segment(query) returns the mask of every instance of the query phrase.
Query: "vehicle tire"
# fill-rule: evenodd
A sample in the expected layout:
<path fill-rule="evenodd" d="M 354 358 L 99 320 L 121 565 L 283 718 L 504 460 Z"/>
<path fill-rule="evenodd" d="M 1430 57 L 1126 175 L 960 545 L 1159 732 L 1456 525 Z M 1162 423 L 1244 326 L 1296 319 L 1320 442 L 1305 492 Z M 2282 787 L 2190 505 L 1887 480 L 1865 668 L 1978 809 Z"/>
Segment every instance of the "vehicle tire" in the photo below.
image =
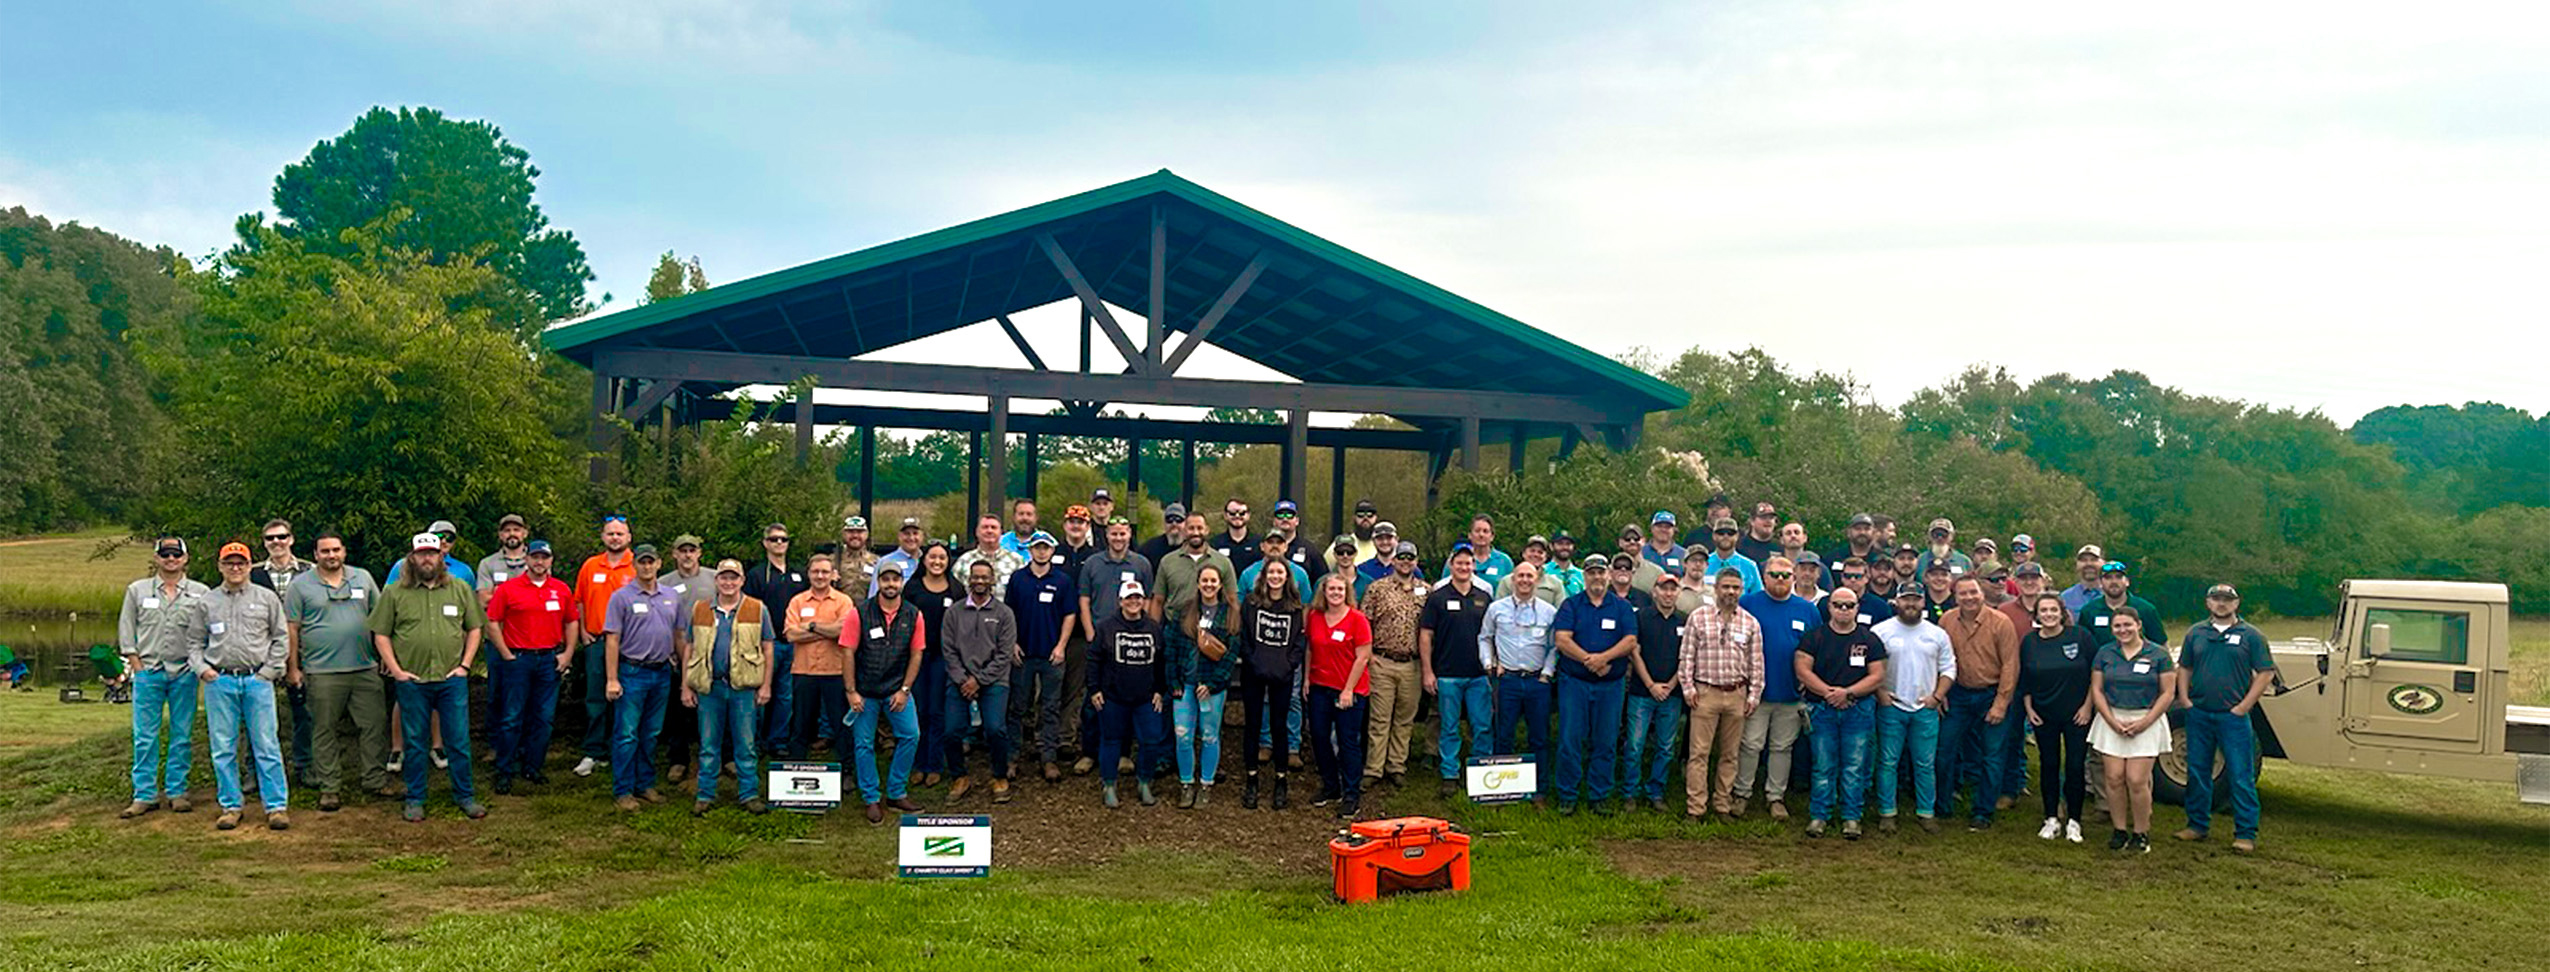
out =
<path fill-rule="evenodd" d="M 2171 749 L 2156 761 L 2153 783 L 2154 802 L 2183 806 L 2187 795 L 2188 766 L 2187 737 L 2180 714 L 2172 713 L 2169 718 L 2172 734 Z M 2229 811 L 2231 798 L 2226 757 L 2218 751 L 2210 771 L 2212 775 L 2212 802 L 2214 811 Z M 2253 774 L 2259 767 L 2253 766 Z"/>

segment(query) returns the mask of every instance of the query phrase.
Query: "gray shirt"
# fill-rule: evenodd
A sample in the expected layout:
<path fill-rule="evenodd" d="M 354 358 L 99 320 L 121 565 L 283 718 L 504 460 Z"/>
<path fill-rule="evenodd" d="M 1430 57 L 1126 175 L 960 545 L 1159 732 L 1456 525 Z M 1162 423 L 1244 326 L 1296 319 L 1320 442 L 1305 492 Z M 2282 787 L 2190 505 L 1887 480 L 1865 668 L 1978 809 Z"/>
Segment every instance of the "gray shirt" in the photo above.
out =
<path fill-rule="evenodd" d="M 942 615 L 942 643 L 946 657 L 944 661 L 951 683 L 961 683 L 970 677 L 985 685 L 1006 684 L 1017 648 L 1017 624 L 1014 613 L 998 596 L 988 597 L 981 606 L 974 605 L 970 594 L 951 601 Z"/>
<path fill-rule="evenodd" d="M 238 588 L 212 588 L 204 597 L 204 631 L 190 654 L 190 667 L 199 675 L 247 670 L 266 681 L 279 681 L 284 673 L 288 647 L 283 604 L 273 591 L 253 584 L 243 584 Z"/>
<path fill-rule="evenodd" d="M 1140 582 L 1147 593 L 1154 593 L 1154 567 L 1145 556 L 1128 550 L 1121 559 L 1112 559 L 1106 549 L 1102 548 L 1083 562 L 1076 584 L 1080 594 L 1089 600 L 1090 617 L 1095 621 L 1118 615 L 1118 593 L 1124 580 L 1129 578 Z"/>
<path fill-rule="evenodd" d="M 483 595 L 491 592 L 503 583 L 528 572 L 527 554 L 519 557 L 509 557 L 501 549 L 477 562 L 474 578 L 479 592 Z"/>
<path fill-rule="evenodd" d="M 118 653 L 134 660 L 131 668 L 176 673 L 189 669 L 192 643 L 197 639 L 209 587 L 193 579 L 181 579 L 172 598 L 155 574 L 133 582 L 126 589 L 118 621 Z"/>
<path fill-rule="evenodd" d="M 325 584 L 317 570 L 298 575 L 283 595 L 286 623 L 299 626 L 302 671 L 311 675 L 367 671 L 377 666 L 377 656 L 367 624 L 370 611 L 379 598 L 380 588 L 367 569 L 347 565 L 336 585 Z"/>
<path fill-rule="evenodd" d="M 702 567 L 686 573 L 676 569 L 663 572 L 658 578 L 661 585 L 676 592 L 680 600 L 679 616 L 687 627 L 694 605 L 704 601 L 713 601 L 716 595 L 714 572 L 708 568 Z M 784 611 L 786 606 L 781 605 L 773 611 Z"/>

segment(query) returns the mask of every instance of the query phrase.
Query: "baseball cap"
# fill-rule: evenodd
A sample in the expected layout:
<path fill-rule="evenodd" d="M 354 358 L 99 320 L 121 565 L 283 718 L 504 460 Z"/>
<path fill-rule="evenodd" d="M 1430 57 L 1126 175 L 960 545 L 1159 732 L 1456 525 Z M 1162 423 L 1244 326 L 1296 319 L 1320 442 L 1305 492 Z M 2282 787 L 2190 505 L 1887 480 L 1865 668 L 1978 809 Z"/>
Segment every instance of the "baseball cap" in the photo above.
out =
<path fill-rule="evenodd" d="M 1031 547 L 1041 545 L 1050 547 L 1057 545 L 1056 540 L 1049 532 L 1039 530 L 1030 536 L 1027 545 Z"/>
<path fill-rule="evenodd" d="M 1350 534 L 1340 534 L 1332 542 L 1331 547 L 1332 551 L 1347 551 L 1356 549 L 1355 539 Z"/>
<path fill-rule="evenodd" d="M 852 515 L 844 518 L 842 528 L 846 530 L 868 530 L 868 521 L 864 516 Z"/>
<path fill-rule="evenodd" d="M 1112 493 L 1108 488 L 1104 487 L 1094 488 L 1090 498 L 1092 502 L 1102 500 L 1113 501 Z"/>
<path fill-rule="evenodd" d="M 1901 600 L 1908 599 L 1921 600 L 1926 598 L 1925 593 L 1918 588 L 1907 586 L 1898 588 L 1893 595 L 1894 600 Z"/>
<path fill-rule="evenodd" d="M 2094 543 L 2081 546 L 2076 553 L 2075 559 L 2104 559 L 2105 555 L 2102 547 Z"/>
<path fill-rule="evenodd" d="M 657 548 L 651 544 L 637 544 L 633 550 L 633 560 L 660 559 Z"/>
<path fill-rule="evenodd" d="M 1610 558 L 1600 553 L 1594 553 L 1583 558 L 1580 563 L 1580 567 L 1585 570 L 1608 570 L 1610 566 Z"/>
<path fill-rule="evenodd" d="M 231 542 L 223 545 L 218 552 L 218 559 L 226 560 L 235 555 L 244 560 L 254 559 L 245 543 Z M 439 537 L 437 545 L 439 548 Z"/>
<path fill-rule="evenodd" d="M 2045 570 L 2041 564 L 2034 562 L 2028 562 L 2017 566 L 2013 571 L 2013 575 L 2017 577 L 2045 577 Z"/>
<path fill-rule="evenodd" d="M 1368 498 L 1364 498 L 1357 501 L 1353 508 L 1353 512 L 1360 513 L 1377 512 L 1377 507 L 1373 501 Z"/>
<path fill-rule="evenodd" d="M 1943 517 L 1931 520 L 1927 529 L 1932 532 L 1945 531 L 1953 532 L 1955 528 L 1953 522 L 1947 518 Z"/>
<path fill-rule="evenodd" d="M 1945 558 L 1931 560 L 1924 569 L 1924 573 L 1955 573 L 1950 564 Z"/>
<path fill-rule="evenodd" d="M 1576 539 L 1570 531 L 1565 529 L 1560 529 L 1550 536 L 1553 542 L 1563 541 L 1574 542 Z"/>
<path fill-rule="evenodd" d="M 1298 505 L 1292 500 L 1280 500 L 1275 504 L 1272 516 L 1298 516 Z"/>
<path fill-rule="evenodd" d="M 878 562 L 872 570 L 879 576 L 890 573 L 898 577 L 905 576 L 905 569 L 903 561 L 896 559 L 886 559 Z"/>
<path fill-rule="evenodd" d="M 700 538 L 691 534 L 681 534 L 674 539 L 672 546 L 677 549 L 687 546 L 696 548 L 702 545 Z"/>
<path fill-rule="evenodd" d="M 1180 503 L 1169 503 L 1163 509 L 1164 521 L 1171 523 L 1181 522 L 1189 515 L 1186 507 Z"/>
<path fill-rule="evenodd" d="M 904 517 L 901 522 L 901 529 L 908 530 L 917 530 L 921 529 L 921 524 L 917 517 Z"/>
<path fill-rule="evenodd" d="M 1527 540 L 1524 546 L 1527 549 L 1534 546 L 1538 546 L 1542 548 L 1546 551 L 1549 547 L 1549 541 L 1545 536 L 1537 535 L 1532 535 Z"/>
<path fill-rule="evenodd" d="M 2032 536 L 2023 533 L 2013 537 L 2009 543 L 2012 550 L 2033 550 L 2035 543 Z"/>
<path fill-rule="evenodd" d="M 1997 541 L 1989 537 L 1978 538 L 1972 545 L 1975 549 L 1988 549 L 1997 550 L 1999 549 Z"/>
<path fill-rule="evenodd" d="M 1376 536 L 1390 536 L 1394 537 L 1398 535 L 1398 531 L 1395 525 L 1389 521 L 1380 521 L 1375 524 L 1373 531 Z"/>
<path fill-rule="evenodd" d="M 525 546 L 526 556 L 543 555 L 554 555 L 554 550 L 548 541 L 535 539 L 528 542 Z"/>
<path fill-rule="evenodd" d="M 1064 517 L 1066 521 L 1073 519 L 1086 520 L 1091 519 L 1091 511 L 1083 504 L 1071 504 L 1065 508 Z"/>
<path fill-rule="evenodd" d="M 2126 574 L 2130 573 L 2129 565 L 2120 560 L 2110 560 L 2101 565 L 2101 574 Z"/>
<path fill-rule="evenodd" d="M 1635 524 L 1622 527 L 1620 534 L 1620 539 L 1644 539 L 1644 532 Z"/>
<path fill-rule="evenodd" d="M 1822 557 L 1813 550 L 1802 551 L 1792 560 L 1795 565 L 1814 565 L 1820 568 L 1823 564 Z"/>
<path fill-rule="evenodd" d="M 1121 583 L 1118 592 L 1118 598 L 1137 597 L 1142 597 L 1146 596 L 1145 588 L 1141 581 L 1129 577 Z"/>
<path fill-rule="evenodd" d="M 442 540 L 438 535 L 431 533 L 420 533 L 411 537 L 410 546 L 411 552 L 419 550 L 431 550 L 439 552 L 442 548 Z"/>
<path fill-rule="evenodd" d="M 716 565 L 715 570 L 717 574 L 733 573 L 742 576 L 745 572 L 742 564 L 737 560 L 729 558 L 720 560 Z"/>
<path fill-rule="evenodd" d="M 498 522 L 499 527 L 510 525 L 527 526 L 527 521 L 520 514 L 508 513 L 501 517 Z"/>
<path fill-rule="evenodd" d="M 1465 541 L 1456 541 L 1450 548 L 1448 554 L 1454 554 L 1466 552 L 1476 553 L 1470 542 Z"/>
<path fill-rule="evenodd" d="M 1893 552 L 1895 555 L 1908 554 L 1916 554 L 1920 552 L 1920 548 L 1910 543 L 1902 543 L 1897 546 Z"/>
<path fill-rule="evenodd" d="M 2208 589 L 2206 597 L 2211 598 L 2221 598 L 2238 599 L 2240 595 L 2234 586 L 2229 584 L 2215 584 Z"/>
<path fill-rule="evenodd" d="M 1860 526 L 1864 525 L 1873 526 L 1875 523 L 1874 517 L 1870 514 L 1866 513 L 1859 513 L 1850 518 L 1848 526 Z"/>
<path fill-rule="evenodd" d="M 1678 524 L 1677 516 L 1671 511 L 1660 510 L 1653 514 L 1650 523 Z"/>
<path fill-rule="evenodd" d="M 1737 528 L 1735 520 L 1729 517 L 1720 517 L 1710 523 L 1712 532 L 1729 531 Z"/>
<path fill-rule="evenodd" d="M 457 534 L 457 529 L 450 520 L 439 519 L 430 523 L 425 532 L 436 534 Z"/>
<path fill-rule="evenodd" d="M 1418 547 L 1412 542 L 1400 541 L 1394 549 L 1394 559 L 1416 559 L 1419 555 Z"/>
<path fill-rule="evenodd" d="M 154 554 L 173 552 L 181 556 L 188 554 L 188 547 L 186 542 L 182 537 L 172 536 L 160 537 L 154 546 Z"/>

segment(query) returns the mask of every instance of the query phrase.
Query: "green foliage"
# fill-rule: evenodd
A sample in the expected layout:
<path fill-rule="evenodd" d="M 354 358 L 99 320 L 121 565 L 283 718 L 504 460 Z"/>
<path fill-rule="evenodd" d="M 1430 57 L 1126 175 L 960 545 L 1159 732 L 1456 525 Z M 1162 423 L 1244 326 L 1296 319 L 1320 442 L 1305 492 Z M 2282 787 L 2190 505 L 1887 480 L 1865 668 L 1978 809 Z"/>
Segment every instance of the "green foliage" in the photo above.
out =
<path fill-rule="evenodd" d="M 2446 554 L 2454 573 L 2464 576 L 2508 583 L 2514 612 L 2530 614 L 2550 613 L 2550 561 L 2542 552 L 2550 549 L 2550 507 L 2508 505 L 2478 515 L 2457 530 L 2459 542 Z"/>
<path fill-rule="evenodd" d="M 1333 453 L 1329 449 L 1313 448 L 1305 458 L 1305 483 L 1293 497 L 1279 497 L 1281 447 L 1260 445 L 1243 447 L 1218 464 L 1199 469 L 1196 502 L 1203 510 L 1218 511 L 1229 498 L 1238 497 L 1251 505 L 1254 529 L 1261 534 L 1278 499 L 1291 498 L 1300 506 L 1302 532 L 1315 541 L 1329 536 Z M 1431 546 L 1444 539 L 1422 533 L 1426 485 L 1426 457 L 1420 453 L 1348 450 L 1345 504 L 1364 498 L 1373 499 L 1383 519 L 1391 521 L 1408 538 Z M 1405 428 L 1385 419 L 1367 420 L 1371 424 Z M 1483 461 L 1482 468 L 1504 468 L 1500 461 Z M 1209 514 L 1217 531 L 1223 522 L 1218 515 Z M 1177 484 L 1172 480 L 1162 486 L 1174 492 Z"/>
<path fill-rule="evenodd" d="M 256 244 L 235 251 L 195 282 L 203 320 L 192 329 L 159 326 L 140 334 L 146 360 L 166 384 L 178 429 L 175 460 L 154 472 L 155 502 L 137 527 L 174 529 L 205 541 L 238 536 L 271 515 L 284 514 L 313 531 L 332 526 L 345 532 L 358 562 L 381 563 L 433 517 L 486 525 L 509 511 L 551 523 L 573 515 L 580 465 L 543 419 L 542 357 L 463 299 L 498 283 L 494 270 L 468 261 L 436 262 L 426 254 L 392 248 L 384 237 L 407 216 L 398 211 L 342 235 L 349 256 L 318 252 L 272 228 L 257 230 Z"/>
<path fill-rule="evenodd" d="M 499 320 L 534 335 L 544 323 L 574 317 L 590 309 L 584 289 L 593 276 L 574 234 L 552 228 L 532 196 L 539 169 L 490 122 L 450 119 L 434 108 L 372 108 L 338 138 L 320 141 L 302 161 L 287 166 L 275 181 L 276 236 L 301 243 L 308 251 L 354 261 L 371 249 L 416 253 L 430 264 L 485 263 L 498 278 L 452 296 L 495 311 Z M 253 252 L 268 240 L 262 215 L 250 215 L 239 220 L 240 250 Z M 375 241 L 359 242 L 345 231 L 382 224 Z M 383 223 L 384 217 L 401 208 L 417 214 L 415 219 Z"/>
<path fill-rule="evenodd" d="M 1650 449 L 1618 454 L 1588 446 L 1558 464 L 1554 473 L 1516 476 L 1502 469 L 1471 474 L 1456 470 L 1446 475 L 1439 506 L 1422 518 L 1426 564 L 1436 563 L 1450 542 L 1465 533 L 1472 518 L 1482 513 L 1494 517 L 1498 547 L 1516 556 L 1525 537 L 1569 530 L 1580 539 L 1580 551 L 1609 551 L 1611 536 L 1624 524 L 1645 523 L 1654 512 L 1690 502 L 1690 497 L 1708 495 L 1707 486 L 1693 470 Z M 1405 534 L 1408 522 L 1399 521 Z"/>
<path fill-rule="evenodd" d="M 658 426 L 631 432 L 620 440 L 617 481 L 596 489 L 595 512 L 618 512 L 629 516 L 636 541 L 669 546 L 672 537 L 687 532 L 703 537 L 703 562 L 728 555 L 749 562 L 761 556 L 757 539 L 763 526 L 772 522 L 786 523 L 804 539 L 792 552 L 802 559 L 820 543 L 834 540 L 851 496 L 830 471 L 845 449 L 838 434 L 821 441 L 805 460 L 796 459 L 794 424 L 772 420 L 774 408 L 783 417 L 787 407 L 764 402 L 733 420 L 708 422 L 667 432 Z M 597 541 L 588 516 L 565 545 L 571 549 L 587 548 Z"/>
<path fill-rule="evenodd" d="M 0 210 L 0 397 L 10 411 L 6 446 L 0 448 L 0 533 L 69 529 L 126 515 L 142 500 L 163 436 L 165 419 L 152 397 L 149 377 L 130 351 L 126 335 L 137 328 L 177 327 L 191 309 L 184 262 L 167 247 L 153 249 L 77 223 L 56 225 L 19 207 Z"/>
<path fill-rule="evenodd" d="M 2407 471 L 2409 486 L 2421 506 L 2466 516 L 2507 503 L 2550 507 L 2550 413 L 2538 419 L 2523 411 L 2492 403 L 2472 403 L 2462 406 L 2395 406 L 2374 411 L 2361 418 L 2348 432 L 2356 442 L 2390 447 L 2394 459 Z"/>
<path fill-rule="evenodd" d="M 685 261 L 677 258 L 673 251 L 666 251 L 651 274 L 642 297 L 642 303 L 653 303 L 708 289 L 710 285 L 698 258 L 694 256 Z"/>

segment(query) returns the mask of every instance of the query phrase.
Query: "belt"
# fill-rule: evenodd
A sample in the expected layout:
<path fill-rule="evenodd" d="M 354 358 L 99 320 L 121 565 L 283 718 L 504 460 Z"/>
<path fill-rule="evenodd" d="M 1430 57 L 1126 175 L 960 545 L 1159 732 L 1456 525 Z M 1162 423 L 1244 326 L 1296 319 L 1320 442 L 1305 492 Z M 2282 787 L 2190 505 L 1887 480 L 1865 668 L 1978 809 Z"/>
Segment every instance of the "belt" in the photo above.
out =
<path fill-rule="evenodd" d="M 1704 682 L 1696 683 L 1703 687 L 1723 691 L 1738 691 L 1747 687 L 1749 683 L 1744 681 L 1739 681 L 1730 683 L 1710 683 Z"/>
<path fill-rule="evenodd" d="M 215 668 L 216 674 L 231 677 L 253 677 L 259 670 L 254 667 L 246 667 L 244 668 Z"/>
<path fill-rule="evenodd" d="M 561 646 L 553 646 L 537 648 L 513 647 L 512 651 L 516 654 L 532 653 L 537 654 L 548 654 L 555 653 L 561 650 Z"/>
<path fill-rule="evenodd" d="M 642 661 L 623 657 L 621 665 L 643 669 L 661 671 L 668 671 L 673 667 L 669 661 L 657 662 Z"/>
<path fill-rule="evenodd" d="M 1375 654 L 1379 657 L 1396 662 L 1409 662 L 1417 660 L 1418 656 L 1415 652 L 1400 654 L 1376 651 Z"/>

